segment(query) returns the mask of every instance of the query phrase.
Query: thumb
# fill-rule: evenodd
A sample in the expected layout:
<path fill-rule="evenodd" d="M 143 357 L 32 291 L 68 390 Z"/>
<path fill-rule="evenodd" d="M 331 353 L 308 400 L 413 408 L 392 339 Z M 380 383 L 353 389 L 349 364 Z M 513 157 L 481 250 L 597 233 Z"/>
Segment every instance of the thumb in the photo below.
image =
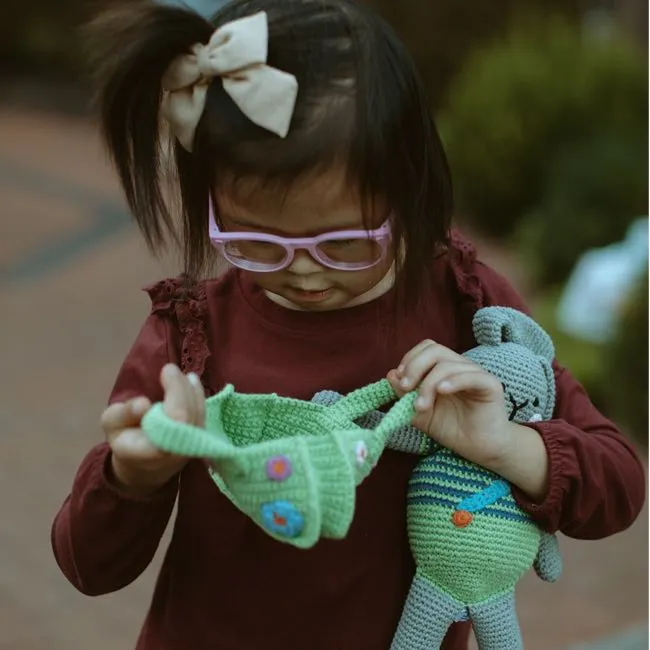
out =
<path fill-rule="evenodd" d="M 386 378 L 390 384 L 395 393 L 400 397 L 404 396 L 408 391 L 404 390 L 401 386 L 400 382 L 400 378 L 397 373 L 398 372 L 394 369 L 387 374 Z"/>
<path fill-rule="evenodd" d="M 101 424 L 106 433 L 139 425 L 142 418 L 151 406 L 151 402 L 145 397 L 139 397 L 125 402 L 120 402 L 112 404 L 104 411 L 101 417 Z"/>

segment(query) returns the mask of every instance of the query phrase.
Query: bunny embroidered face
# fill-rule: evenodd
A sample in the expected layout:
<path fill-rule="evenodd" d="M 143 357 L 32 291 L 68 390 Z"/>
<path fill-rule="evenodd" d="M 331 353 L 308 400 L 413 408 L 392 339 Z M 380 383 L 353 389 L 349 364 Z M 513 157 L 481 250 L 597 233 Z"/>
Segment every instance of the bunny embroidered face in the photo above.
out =
<path fill-rule="evenodd" d="M 465 355 L 497 377 L 504 387 L 505 404 L 509 419 L 519 423 L 551 419 L 554 403 L 554 379 L 549 364 L 521 345 L 513 343 L 503 343 L 497 346 L 480 346 L 469 351 Z"/>
<path fill-rule="evenodd" d="M 544 330 L 524 314 L 513 309 L 502 307 L 488 307 L 477 312 L 474 321 L 474 334 L 479 345 L 464 354 L 501 380 L 504 390 L 505 404 L 510 420 L 518 423 L 533 422 L 550 419 L 553 413 L 555 398 L 555 381 L 552 366 L 554 351 L 552 342 Z"/>

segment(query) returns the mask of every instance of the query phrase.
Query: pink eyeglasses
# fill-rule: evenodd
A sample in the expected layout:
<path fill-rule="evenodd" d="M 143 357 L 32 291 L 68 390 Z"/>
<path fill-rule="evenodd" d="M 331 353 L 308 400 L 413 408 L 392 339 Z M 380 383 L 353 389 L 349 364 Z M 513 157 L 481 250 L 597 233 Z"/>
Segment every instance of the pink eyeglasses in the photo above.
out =
<path fill-rule="evenodd" d="M 357 271 L 373 267 L 385 258 L 391 237 L 391 227 L 388 219 L 376 230 L 345 230 L 329 232 L 315 237 L 303 238 L 285 238 L 269 234 L 241 232 L 224 233 L 217 227 L 212 198 L 209 200 L 209 236 L 212 243 L 232 265 L 253 272 L 272 272 L 281 270 L 290 266 L 298 249 L 307 250 L 313 258 L 322 265 L 336 270 Z"/>

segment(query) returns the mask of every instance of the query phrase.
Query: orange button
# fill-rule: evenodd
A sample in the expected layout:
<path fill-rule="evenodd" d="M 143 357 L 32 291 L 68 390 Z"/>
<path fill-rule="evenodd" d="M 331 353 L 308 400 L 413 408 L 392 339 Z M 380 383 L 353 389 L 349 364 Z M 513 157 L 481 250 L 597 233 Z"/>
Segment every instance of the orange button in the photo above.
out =
<path fill-rule="evenodd" d="M 453 513 L 452 517 L 452 521 L 455 526 L 461 528 L 467 527 L 472 521 L 473 517 L 471 513 L 467 511 L 463 510 L 458 510 Z"/>

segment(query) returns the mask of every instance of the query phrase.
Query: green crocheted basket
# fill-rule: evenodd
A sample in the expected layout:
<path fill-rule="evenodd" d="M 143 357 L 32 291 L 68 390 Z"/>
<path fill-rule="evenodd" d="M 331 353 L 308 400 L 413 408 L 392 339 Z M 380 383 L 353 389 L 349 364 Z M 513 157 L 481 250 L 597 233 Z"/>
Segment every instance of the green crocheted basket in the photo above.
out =
<path fill-rule="evenodd" d="M 412 419 L 415 392 L 397 401 L 383 420 L 371 430 L 354 423 L 359 417 L 397 399 L 386 379 L 353 392 L 331 406 L 268 394 L 261 395 L 237 393 L 230 385 L 206 401 L 206 427 L 201 428 L 173 421 L 167 417 L 160 403 L 153 406 L 143 419 L 142 428 L 157 447 L 170 453 L 207 459 L 213 479 L 219 488 L 234 504 L 274 538 L 301 548 L 311 547 L 322 537 L 339 539 L 346 535 L 354 515 L 356 488 L 370 472 L 378 460 L 391 433 Z"/>

